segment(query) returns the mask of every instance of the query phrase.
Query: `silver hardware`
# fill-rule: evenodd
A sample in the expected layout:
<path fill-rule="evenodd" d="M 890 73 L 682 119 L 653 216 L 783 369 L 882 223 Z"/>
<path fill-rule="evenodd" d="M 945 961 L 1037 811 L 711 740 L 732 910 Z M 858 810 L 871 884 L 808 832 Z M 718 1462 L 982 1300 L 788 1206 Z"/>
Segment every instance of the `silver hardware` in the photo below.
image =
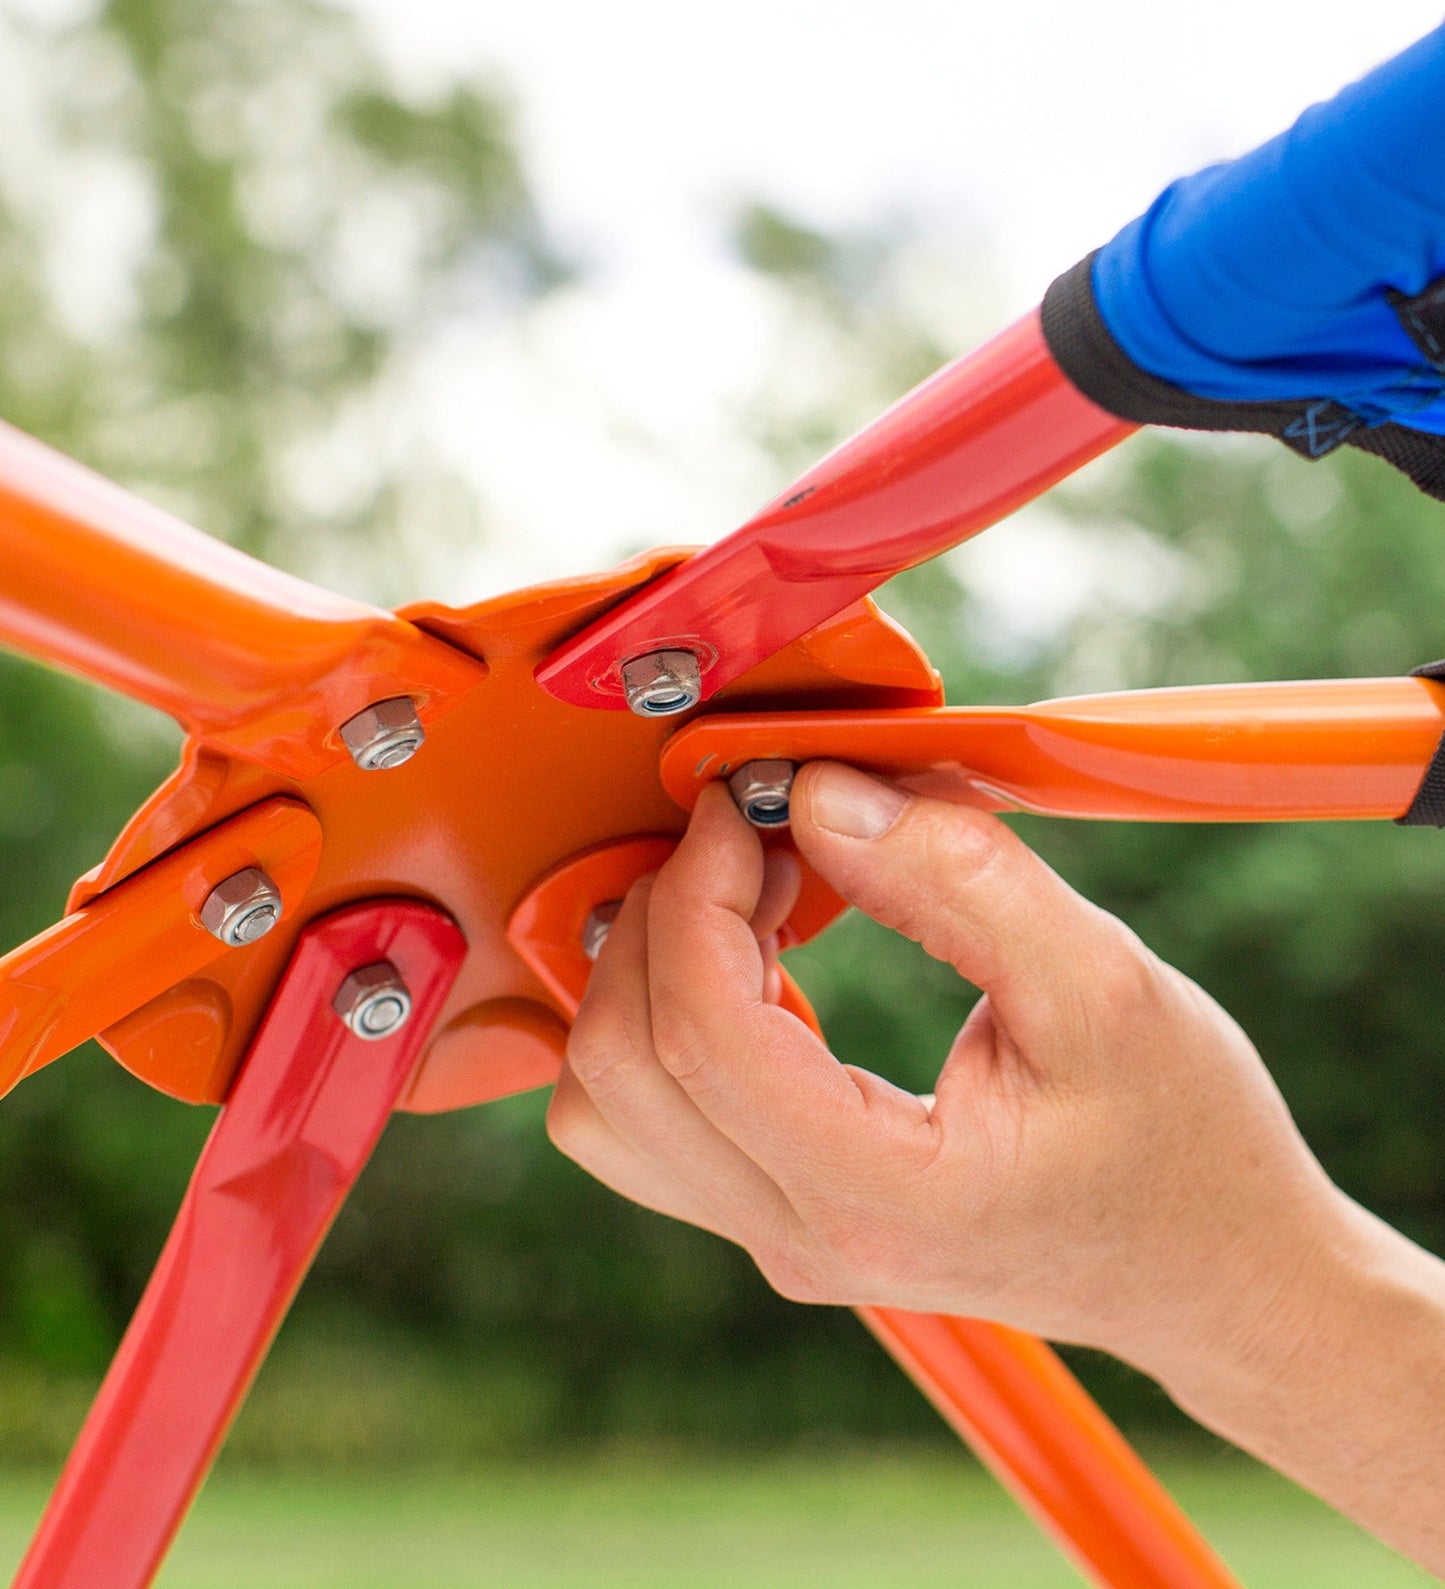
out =
<path fill-rule="evenodd" d="M 214 888 L 202 906 L 199 916 L 204 927 L 227 946 L 239 947 L 257 941 L 275 926 L 283 914 L 283 902 L 275 883 L 262 869 L 251 867 L 242 870 L 225 879 Z"/>
<path fill-rule="evenodd" d="M 341 726 L 340 735 L 357 766 L 363 770 L 386 770 L 402 765 L 412 757 L 424 742 L 425 732 L 417 716 L 414 703 L 409 696 L 399 696 L 373 703 Z"/>
<path fill-rule="evenodd" d="M 590 913 L 582 929 L 581 944 L 584 953 L 590 961 L 596 961 L 621 908 L 622 900 L 613 900 L 601 903 Z"/>
<path fill-rule="evenodd" d="M 363 1040 L 374 1041 L 391 1036 L 405 1024 L 412 1011 L 411 996 L 395 967 L 390 962 L 382 961 L 355 970 L 344 980 L 333 1001 L 333 1008 L 352 1032 Z"/>
<path fill-rule="evenodd" d="M 688 710 L 699 702 L 702 692 L 700 667 L 694 654 L 685 650 L 663 650 L 630 660 L 622 665 L 621 676 L 628 706 L 634 713 L 644 716 L 669 716 Z"/>
<path fill-rule="evenodd" d="M 790 811 L 790 793 L 795 769 L 793 764 L 785 759 L 754 760 L 745 764 L 729 777 L 729 789 L 737 806 L 751 825 L 762 830 L 788 826 Z"/>

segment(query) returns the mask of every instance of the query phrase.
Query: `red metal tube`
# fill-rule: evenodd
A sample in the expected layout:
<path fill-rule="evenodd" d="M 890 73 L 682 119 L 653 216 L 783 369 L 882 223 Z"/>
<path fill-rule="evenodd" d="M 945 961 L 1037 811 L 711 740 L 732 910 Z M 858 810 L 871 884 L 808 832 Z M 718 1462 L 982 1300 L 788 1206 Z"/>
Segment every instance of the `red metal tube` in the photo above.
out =
<path fill-rule="evenodd" d="M 619 671 L 622 662 L 661 649 L 690 649 L 702 665 L 704 699 L 902 570 L 921 563 L 998 521 L 1137 429 L 1095 406 L 1073 387 L 1049 354 L 1036 310 L 984 346 L 947 365 L 805 474 L 743 527 L 674 569 L 563 644 L 536 671 L 541 687 L 573 705 L 620 709 L 625 705 Z"/>
<path fill-rule="evenodd" d="M 13 1589 L 143 1589 L 150 1584 L 321 1241 L 365 1163 L 409 1075 L 466 951 L 461 933 L 442 911 L 411 901 L 386 901 L 347 908 L 308 927 L 203 1153 L 163 1253 L 17 1575 Z M 366 1042 L 346 1028 L 331 1003 L 349 973 L 384 959 L 398 969 L 414 1001 L 410 1018 L 395 1036 Z"/>

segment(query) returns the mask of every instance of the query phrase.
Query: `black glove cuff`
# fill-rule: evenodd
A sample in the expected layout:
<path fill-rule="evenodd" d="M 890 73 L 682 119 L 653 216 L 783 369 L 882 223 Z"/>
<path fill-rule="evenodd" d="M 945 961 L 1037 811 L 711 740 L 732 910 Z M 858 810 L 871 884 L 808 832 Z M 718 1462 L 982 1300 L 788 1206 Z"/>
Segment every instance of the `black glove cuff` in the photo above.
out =
<path fill-rule="evenodd" d="M 1329 399 L 1304 399 L 1263 402 L 1230 402 L 1199 397 L 1140 369 L 1118 345 L 1100 315 L 1092 289 L 1092 254 L 1058 277 L 1045 293 L 1041 309 L 1043 332 L 1052 356 L 1075 387 L 1094 403 L 1119 417 L 1137 423 L 1198 430 L 1254 432 L 1273 436 L 1305 458 L 1321 458 L 1343 443 L 1380 456 L 1407 475 L 1423 492 L 1445 502 L 1445 438 L 1391 423 L 1370 427 L 1352 410 Z M 1445 356 L 1445 283 L 1445 278 L 1413 299 L 1392 299 L 1407 331 L 1431 361 Z"/>
<path fill-rule="evenodd" d="M 1409 809 L 1394 821 L 1399 825 L 1428 825 L 1445 829 L 1445 734 L 1439 743 Z M 1412 676 L 1445 681 L 1445 658 L 1413 669 Z"/>

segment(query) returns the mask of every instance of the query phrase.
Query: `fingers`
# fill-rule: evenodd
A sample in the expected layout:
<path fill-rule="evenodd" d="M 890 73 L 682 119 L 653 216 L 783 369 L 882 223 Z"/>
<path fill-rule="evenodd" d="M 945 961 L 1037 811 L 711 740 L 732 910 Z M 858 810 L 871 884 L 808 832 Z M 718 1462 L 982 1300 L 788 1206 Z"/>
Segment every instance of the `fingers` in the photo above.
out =
<path fill-rule="evenodd" d="M 768 1001 L 763 954 L 751 925 L 765 884 L 761 847 L 721 784 L 704 789 L 684 840 L 655 880 L 648 912 L 648 983 L 653 1041 L 662 1064 L 705 1117 L 785 1190 L 856 1180 L 871 1164 L 880 1166 L 888 1149 L 879 1128 L 905 1137 L 919 1128 L 921 1112 L 881 1092 L 864 1092 L 803 1022 Z"/>
<path fill-rule="evenodd" d="M 654 1211 L 684 1221 L 728 1238 L 730 1234 L 714 1209 L 657 1162 L 635 1149 L 607 1122 L 569 1066 L 563 1066 L 547 1112 L 547 1128 L 550 1139 L 583 1169 L 619 1194 Z"/>
<path fill-rule="evenodd" d="M 876 919 L 907 934 L 989 993 L 995 1016 L 1018 1043 L 1066 1058 L 1094 1023 L 1100 1006 L 1135 1000 L 1154 972 L 1153 958 L 1123 925 L 1075 893 L 998 819 L 975 809 L 915 796 L 836 763 L 811 763 L 799 770 L 792 791 L 792 832 L 803 855 L 843 896 Z"/>
<path fill-rule="evenodd" d="M 801 868 L 797 858 L 790 850 L 772 849 L 764 852 L 763 875 L 757 903 L 750 922 L 755 935 L 763 943 L 778 934 L 796 905 L 801 883 Z"/>
<path fill-rule="evenodd" d="M 783 1242 L 793 1221 L 793 1211 L 775 1183 L 708 1120 L 659 1061 L 653 1042 L 647 968 L 649 903 L 657 883 L 645 880 L 630 892 L 609 932 L 569 1039 L 567 1069 L 589 1106 L 568 1085 L 555 1097 L 548 1127 L 557 1146 L 623 1191 L 622 1180 L 636 1181 L 650 1206 L 659 1206 L 672 1182 L 684 1190 L 691 1211 L 680 1215 L 713 1230 L 746 1229 L 763 1244 Z M 637 1157 L 654 1167 L 663 1179 L 643 1183 L 638 1180 Z M 754 954 L 761 960 L 759 945 L 748 931 Z"/>

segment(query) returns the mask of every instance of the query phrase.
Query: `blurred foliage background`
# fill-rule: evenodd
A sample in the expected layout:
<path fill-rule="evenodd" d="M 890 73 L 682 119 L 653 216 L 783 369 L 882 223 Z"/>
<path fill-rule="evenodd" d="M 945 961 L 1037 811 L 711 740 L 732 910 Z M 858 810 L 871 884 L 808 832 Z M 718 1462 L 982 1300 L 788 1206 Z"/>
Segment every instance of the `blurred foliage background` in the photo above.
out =
<path fill-rule="evenodd" d="M 472 492 L 396 421 L 414 348 L 454 313 L 509 315 L 565 284 L 571 268 L 544 232 L 496 90 L 462 84 L 426 102 L 399 93 L 350 17 L 303 0 L 115 0 L 64 26 L 4 13 L 7 153 L 0 157 L 0 410 L 6 418 L 246 549 L 315 577 L 344 566 L 349 583 L 386 600 L 409 525 L 441 538 L 491 534 Z M 731 1247 L 621 1204 L 551 1152 L 541 1130 L 542 1098 L 447 1117 L 397 1119 L 325 1248 L 239 1426 L 227 1461 L 413 1464 L 580 1445 L 730 1447 L 945 1438 L 932 1416 L 847 1314 L 781 1303 Z M 1055 538 L 1101 575 L 1066 623 L 1012 629 L 973 591 L 969 550 L 895 582 L 882 597 L 942 666 L 953 701 L 1011 701 L 1111 687 L 1403 672 L 1445 650 L 1443 514 L 1376 461 L 1352 455 L 1309 466 L 1266 443 L 1139 439 L 1055 499 Z M 1445 850 L 1436 832 L 1377 825 L 1239 827 L 1054 824 L 1021 817 L 1019 827 L 1061 871 L 1219 997 L 1258 1041 L 1310 1141 L 1341 1185 L 1419 1240 L 1445 1249 L 1445 1132 L 1441 1132 Z M 23 1084 L 0 1108 L 0 1461 L 52 1463 L 65 1448 L 149 1271 L 210 1120 L 146 1090 L 92 1049 Z M 740 420 L 783 478 L 949 355 L 908 307 L 894 237 L 824 237 L 761 205 L 736 215 L 732 242 L 783 310 L 775 373 Z M 0 942 L 13 945 L 43 926 L 176 753 L 171 728 L 23 662 L 0 656 Z M 973 994 L 912 947 L 853 917 L 794 958 L 842 1057 L 926 1089 Z M 1185 1431 L 1163 1396 L 1116 1365 L 1089 1359 L 1083 1374 L 1132 1430 Z M 120 259 L 109 296 L 76 295 L 71 278 L 88 248 Z M 144 223 L 106 230 L 107 196 L 120 193 Z"/>

